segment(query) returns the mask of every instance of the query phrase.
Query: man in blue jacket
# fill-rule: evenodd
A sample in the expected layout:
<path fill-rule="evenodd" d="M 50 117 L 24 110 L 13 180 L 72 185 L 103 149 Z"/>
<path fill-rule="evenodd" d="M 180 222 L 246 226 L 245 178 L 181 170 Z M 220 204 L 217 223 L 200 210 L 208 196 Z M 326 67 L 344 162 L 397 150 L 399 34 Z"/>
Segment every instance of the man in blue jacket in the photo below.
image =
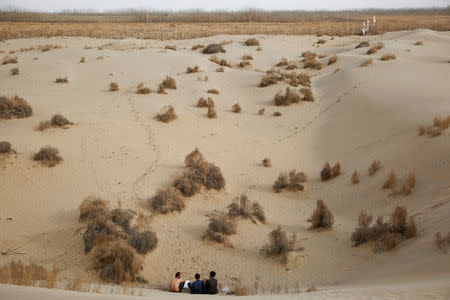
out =
<path fill-rule="evenodd" d="M 188 283 L 188 286 L 191 292 L 191 294 L 202 294 L 203 285 L 203 281 L 201 280 L 200 279 L 200 274 L 196 273 L 198 274 L 195 274 L 195 281 L 191 283 Z"/>

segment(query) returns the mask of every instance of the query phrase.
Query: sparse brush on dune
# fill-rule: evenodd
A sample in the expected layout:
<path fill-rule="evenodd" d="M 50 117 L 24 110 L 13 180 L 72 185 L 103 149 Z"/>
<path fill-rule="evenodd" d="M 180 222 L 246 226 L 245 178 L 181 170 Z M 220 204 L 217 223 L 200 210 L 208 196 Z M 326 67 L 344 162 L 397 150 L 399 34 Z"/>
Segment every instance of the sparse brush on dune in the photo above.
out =
<path fill-rule="evenodd" d="M 425 128 L 424 125 L 420 125 L 418 129 L 418 135 L 420 136 L 424 135 L 426 131 L 425 132 Z"/>
<path fill-rule="evenodd" d="M 240 113 L 241 111 L 242 110 L 240 105 L 238 104 L 240 103 L 237 103 L 233 105 L 232 108 L 232 112 L 236 113 Z"/>
<path fill-rule="evenodd" d="M 177 88 L 176 84 L 175 79 L 167 75 L 166 76 L 165 81 L 164 79 L 162 83 L 165 87 L 166 88 L 171 89 L 175 89 Z"/>
<path fill-rule="evenodd" d="M 86 58 L 85 57 L 81 57 L 80 62 L 81 63 L 82 63 L 86 62 Z"/>
<path fill-rule="evenodd" d="M 212 106 L 208 106 L 208 114 L 207 112 L 208 118 L 217 118 L 217 114 L 215 108 Z"/>
<path fill-rule="evenodd" d="M 199 107 L 205 107 L 209 106 L 207 104 L 207 100 L 205 98 L 201 97 L 197 102 L 196 106 Z"/>
<path fill-rule="evenodd" d="M 156 235 L 153 231 L 149 230 L 141 232 L 134 231 L 132 232 L 129 240 L 129 244 L 140 254 L 144 254 L 144 255 L 156 248 L 158 243 L 158 239 Z"/>
<path fill-rule="evenodd" d="M 262 51 L 264 49 L 261 47 L 259 47 L 255 50 L 258 51 Z"/>
<path fill-rule="evenodd" d="M 258 115 L 264 115 L 265 111 L 265 108 L 260 108 L 262 109 L 258 110 Z"/>
<path fill-rule="evenodd" d="M 353 175 L 352 173 L 351 182 L 354 184 L 358 184 L 360 181 L 359 177 L 359 173 L 358 171 L 354 171 Z"/>
<path fill-rule="evenodd" d="M 147 87 L 145 87 L 143 82 L 142 82 L 140 83 L 139 83 L 137 87 L 136 94 L 150 94 L 152 91 Z"/>
<path fill-rule="evenodd" d="M 303 191 L 304 187 L 302 183 L 307 181 L 307 177 L 305 173 L 303 172 L 298 172 L 294 169 L 288 172 L 284 172 L 280 173 L 277 179 L 273 185 L 273 191 L 277 193 L 281 192 L 284 189 L 286 189 L 294 191 Z"/>
<path fill-rule="evenodd" d="M 67 77 L 59 77 L 57 78 L 56 78 L 55 82 L 58 83 L 69 83 L 69 81 Z"/>
<path fill-rule="evenodd" d="M 177 49 L 176 45 L 167 45 L 166 44 L 165 49 L 167 49 L 171 50 L 176 51 Z"/>
<path fill-rule="evenodd" d="M 9 284 L 23 286 L 36 286 L 50 288 L 54 288 L 57 275 L 59 271 L 54 264 L 50 270 L 41 265 L 36 264 L 31 262 L 27 265 L 23 264 L 21 260 L 15 260 L 15 259 L 4 264 L 0 266 L 0 284 Z"/>
<path fill-rule="evenodd" d="M 12 146 L 9 142 L 5 141 L 0 141 L 0 154 L 5 154 L 10 153 L 14 150 L 12 150 Z"/>
<path fill-rule="evenodd" d="M 362 42 L 358 44 L 355 48 L 356 49 L 364 47 L 369 47 L 370 45 L 369 41 L 362 41 Z"/>
<path fill-rule="evenodd" d="M 166 89 L 163 83 L 160 83 L 158 87 L 157 93 L 160 94 L 167 94 Z"/>
<path fill-rule="evenodd" d="M 221 59 L 220 60 L 217 56 L 213 55 L 214 56 L 211 56 L 209 60 L 212 62 L 213 62 L 223 67 L 223 66 L 230 67 L 231 69 L 231 64 L 227 62 L 227 60 L 223 58 Z"/>
<path fill-rule="evenodd" d="M 207 107 L 215 107 L 215 104 L 212 98 L 210 97 L 208 97 L 207 100 Z"/>
<path fill-rule="evenodd" d="M 196 44 L 192 46 L 191 50 L 195 50 L 204 48 L 205 46 L 201 44 Z"/>
<path fill-rule="evenodd" d="M 287 58 L 283 57 L 284 58 L 281 58 L 280 62 L 275 65 L 278 67 L 287 66 L 289 64 L 289 60 L 288 62 Z"/>
<path fill-rule="evenodd" d="M 274 111 L 273 116 L 278 116 L 276 117 L 281 116 L 282 116 L 282 113 L 278 111 L 276 112 L 275 113 Z"/>
<path fill-rule="evenodd" d="M 327 57 L 327 54 L 320 54 L 318 57 L 319 59 Z"/>
<path fill-rule="evenodd" d="M 365 60 L 360 64 L 360 67 L 366 67 L 372 64 L 373 64 L 373 60 L 374 59 L 370 58 Z"/>
<path fill-rule="evenodd" d="M 115 82 L 111 82 L 109 86 L 109 91 L 119 91 L 119 87 L 117 83 Z"/>
<path fill-rule="evenodd" d="M 388 178 L 385 182 L 382 188 L 385 189 L 392 189 L 394 191 L 396 189 L 397 185 L 397 178 L 394 172 L 392 171 L 391 171 L 388 177 Z"/>
<path fill-rule="evenodd" d="M 386 54 L 385 54 L 382 56 L 380 58 L 381 61 L 394 60 L 396 59 L 396 55 L 392 53 L 388 53 Z"/>
<path fill-rule="evenodd" d="M 240 62 L 239 65 L 242 69 L 243 68 L 247 66 L 251 66 L 251 62 L 247 60 L 244 60 Z"/>
<path fill-rule="evenodd" d="M 15 68 L 10 69 L 10 74 L 13 75 L 18 75 L 19 73 L 19 68 L 15 67 Z"/>
<path fill-rule="evenodd" d="M 224 68 L 222 67 L 218 67 L 216 70 L 216 72 L 224 72 Z"/>
<path fill-rule="evenodd" d="M 14 64 L 18 63 L 18 58 L 16 57 L 11 57 L 7 55 L 2 58 L 2 65 L 10 64 Z"/>
<path fill-rule="evenodd" d="M 402 189 L 402 192 L 404 196 L 406 196 L 410 194 L 412 189 L 414 188 L 416 181 L 415 177 L 415 173 L 413 172 L 409 174 L 407 179 Z"/>
<path fill-rule="evenodd" d="M 108 207 L 107 202 L 99 197 L 93 196 L 89 196 L 84 199 L 79 208 L 80 214 L 79 221 L 88 221 L 96 219 L 105 219 L 108 215 Z"/>
<path fill-rule="evenodd" d="M 252 56 L 248 54 L 244 54 L 242 58 L 244 60 L 253 60 L 253 57 Z"/>
<path fill-rule="evenodd" d="M 310 218 L 307 221 L 311 223 L 309 230 L 322 228 L 327 229 L 332 227 L 334 223 L 334 217 L 330 210 L 327 207 L 322 200 L 318 200 L 317 202 L 317 206 Z"/>
<path fill-rule="evenodd" d="M 445 253 L 447 253 L 448 249 L 450 246 L 450 231 L 445 238 L 444 238 L 440 232 L 437 232 L 435 238 L 435 244 L 438 249 L 439 250 Z"/>
<path fill-rule="evenodd" d="M 225 53 L 227 51 L 221 46 L 223 45 L 213 43 L 208 45 L 204 48 L 203 47 L 202 53 L 205 54 L 215 54 L 221 52 L 221 53 Z"/>
<path fill-rule="evenodd" d="M 40 151 L 34 154 L 33 159 L 48 167 L 53 167 L 60 163 L 63 159 L 62 158 L 59 154 L 59 150 L 56 148 L 50 146 L 46 146 L 41 148 Z"/>
<path fill-rule="evenodd" d="M 318 55 L 317 54 L 309 51 L 306 51 L 301 54 L 301 55 L 304 59 L 309 58 L 314 58 Z"/>
<path fill-rule="evenodd" d="M 260 46 L 260 44 L 258 40 L 254 38 L 251 38 L 247 39 L 244 43 L 244 45 L 249 46 Z"/>
<path fill-rule="evenodd" d="M 302 100 L 304 101 L 308 101 L 312 102 L 316 100 L 315 99 L 312 93 L 312 92 L 311 88 L 307 87 L 303 88 L 299 91 L 303 94 Z"/>
<path fill-rule="evenodd" d="M 279 81 L 281 81 L 284 79 L 283 76 L 280 75 L 275 73 L 269 73 L 271 74 L 266 74 L 262 77 L 261 81 L 258 86 L 260 87 L 264 87 L 275 84 Z"/>
<path fill-rule="evenodd" d="M 197 65 L 193 67 L 189 67 L 188 65 L 187 70 L 186 72 L 189 73 L 195 73 L 199 72 L 199 66 Z"/>
<path fill-rule="evenodd" d="M 210 218 L 207 230 L 202 239 L 208 239 L 219 243 L 223 243 L 232 246 L 228 239 L 227 235 L 228 236 L 236 233 L 236 224 L 234 220 L 226 214 L 219 214 L 221 215 L 213 216 Z"/>
<path fill-rule="evenodd" d="M 214 88 L 213 89 L 209 89 L 207 92 L 207 93 L 216 94 L 220 94 L 219 90 L 218 90 Z"/>
<path fill-rule="evenodd" d="M 367 52 L 368 56 L 369 55 L 376 53 L 379 50 L 383 48 L 384 48 L 384 44 L 381 42 L 378 43 L 370 48 Z"/>
<path fill-rule="evenodd" d="M 170 105 L 166 105 L 161 109 L 160 113 L 157 114 L 157 119 L 162 122 L 167 123 L 172 121 L 176 119 L 177 117 L 177 116 L 175 112 L 174 107 Z"/>
<path fill-rule="evenodd" d="M 264 224 L 265 222 L 265 215 L 262 207 L 256 202 L 251 203 L 247 196 L 243 194 L 238 197 L 234 198 L 231 204 L 227 206 L 228 210 L 227 215 L 233 219 L 239 217 L 246 219 L 251 219 L 255 224 L 257 220 Z"/>
<path fill-rule="evenodd" d="M 445 118 L 443 118 L 436 116 L 433 120 L 433 124 L 429 126 L 426 127 L 422 125 L 418 128 L 418 132 L 419 136 L 421 136 L 425 134 L 429 136 L 430 137 L 436 137 L 442 135 L 443 132 L 450 127 L 450 115 Z"/>
<path fill-rule="evenodd" d="M 320 44 L 325 44 L 326 42 L 326 40 L 324 39 L 317 39 L 319 40 L 315 43 Z"/>
<path fill-rule="evenodd" d="M 0 96 L 0 119 L 25 118 L 32 116 L 33 110 L 31 106 L 22 98 L 16 95 L 11 97 Z"/>
<path fill-rule="evenodd" d="M 280 226 L 274 230 L 269 233 L 269 242 L 260 249 L 261 254 L 265 256 L 276 258 L 280 259 L 280 264 L 287 264 L 289 252 L 296 251 L 300 251 L 304 249 L 301 247 L 296 249 L 296 235 L 297 234 L 293 233 L 291 238 L 288 238 L 286 231 L 282 230 Z"/>
<path fill-rule="evenodd" d="M 311 56 L 306 56 L 303 62 L 303 66 L 305 69 L 307 68 L 319 70 L 322 69 L 323 65 L 318 61 L 317 61 L 315 57 Z"/>
<path fill-rule="evenodd" d="M 201 187 L 201 183 L 196 180 L 195 179 L 195 173 L 190 170 L 187 170 L 182 176 L 178 178 L 174 181 L 173 186 L 182 193 L 182 195 L 186 197 L 190 197 L 196 194 L 200 191 Z"/>
<path fill-rule="evenodd" d="M 374 250 L 381 251 L 387 251 L 394 248 L 404 240 L 414 237 L 417 233 L 417 229 L 414 221 L 411 216 L 408 220 L 408 216 L 406 208 L 397 206 L 392 214 L 389 222 L 384 222 L 382 217 L 378 217 L 376 222 L 377 223 L 371 226 L 372 220 L 372 216 L 368 216 L 363 210 L 361 213 L 358 220 L 358 226 L 352 234 L 351 239 L 356 247 L 364 243 L 374 241 Z"/>
<path fill-rule="evenodd" d="M 51 127 L 54 127 L 67 128 L 67 125 L 73 125 L 73 123 L 71 122 L 65 117 L 61 114 L 59 113 L 52 116 L 51 120 L 47 121 L 43 121 L 38 125 L 37 130 L 43 131 Z"/>
<path fill-rule="evenodd" d="M 271 167 L 272 165 L 270 158 L 267 158 L 267 157 L 263 159 L 262 162 L 263 166 L 266 167 Z"/>
<path fill-rule="evenodd" d="M 340 164 L 338 161 L 332 168 L 328 162 L 326 162 L 323 167 L 321 171 L 321 177 L 322 181 L 326 181 L 331 179 L 339 175 L 340 175 Z"/>
<path fill-rule="evenodd" d="M 339 56 L 335 55 L 331 57 L 330 57 L 328 62 L 328 66 L 329 65 L 336 63 L 337 59 L 338 61 L 338 57 Z"/>
<path fill-rule="evenodd" d="M 293 62 L 289 62 L 287 66 L 284 68 L 287 70 L 291 70 L 298 69 L 297 65 Z"/>
<path fill-rule="evenodd" d="M 298 103 L 301 99 L 297 92 L 296 92 L 288 87 L 287 87 L 285 92 L 284 94 L 280 91 L 276 93 L 274 97 L 274 101 L 275 105 L 280 106 L 285 106 L 290 105 L 296 103 Z"/>
<path fill-rule="evenodd" d="M 417 42 L 413 44 L 417 46 L 422 46 L 423 44 L 423 42 L 421 41 L 417 41 Z"/>
<path fill-rule="evenodd" d="M 180 191 L 173 187 L 169 187 L 168 189 L 164 190 L 159 190 L 156 195 L 149 199 L 150 206 L 151 210 L 157 213 L 165 214 L 176 211 L 180 211 L 184 209 L 185 205 L 185 200 Z"/>
<path fill-rule="evenodd" d="M 374 160 L 368 169 L 368 172 L 370 176 L 373 176 L 381 167 L 381 162 L 376 160 Z"/>
<path fill-rule="evenodd" d="M 46 52 L 52 49 L 57 49 L 61 48 L 61 45 L 53 44 L 47 44 L 45 45 L 38 45 L 37 49 L 41 50 L 42 52 Z"/>

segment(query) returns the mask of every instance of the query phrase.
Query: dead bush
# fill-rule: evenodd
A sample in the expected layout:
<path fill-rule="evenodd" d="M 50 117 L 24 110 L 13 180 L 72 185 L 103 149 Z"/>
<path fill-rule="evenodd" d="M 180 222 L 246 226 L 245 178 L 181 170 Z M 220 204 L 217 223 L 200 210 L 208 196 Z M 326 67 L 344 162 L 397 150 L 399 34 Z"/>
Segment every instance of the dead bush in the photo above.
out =
<path fill-rule="evenodd" d="M 189 169 L 182 176 L 178 178 L 174 181 L 173 186 L 182 193 L 182 195 L 186 197 L 190 197 L 196 194 L 200 191 L 201 187 L 201 183 L 197 181 L 191 169 Z"/>
<path fill-rule="evenodd" d="M 220 52 L 224 53 L 227 51 L 219 44 L 213 44 L 215 43 L 207 45 L 204 49 L 203 47 L 202 53 L 205 54 L 215 54 Z"/>
<path fill-rule="evenodd" d="M 331 171 L 331 175 L 333 179 L 335 177 L 339 175 L 340 175 L 340 164 L 338 161 L 333 167 Z"/>
<path fill-rule="evenodd" d="M 262 207 L 256 202 L 250 203 L 247 196 L 244 193 L 240 196 L 235 198 L 231 204 L 227 206 L 228 210 L 227 215 L 232 218 L 241 217 L 245 219 L 251 219 L 255 223 L 256 223 L 255 219 L 261 222 L 261 223 L 265 223 L 265 215 Z"/>
<path fill-rule="evenodd" d="M 208 106 L 208 112 L 207 114 L 208 118 L 217 118 L 217 114 L 215 109 L 214 106 Z"/>
<path fill-rule="evenodd" d="M 264 115 L 265 111 L 265 108 L 260 108 L 262 109 L 258 110 L 258 115 Z"/>
<path fill-rule="evenodd" d="M 367 52 L 368 56 L 369 55 L 376 53 L 379 50 L 383 48 L 384 48 L 384 44 L 381 42 L 378 43 L 370 48 Z"/>
<path fill-rule="evenodd" d="M 335 55 L 331 57 L 330 57 L 328 62 L 328 66 L 329 65 L 336 63 L 337 59 L 338 61 L 338 57 L 339 56 Z"/>
<path fill-rule="evenodd" d="M 448 249 L 450 246 L 450 231 L 447 235 L 447 237 L 442 237 L 442 234 L 439 232 L 437 232 L 435 238 L 435 244 L 437 248 L 445 253 L 447 253 Z"/>
<path fill-rule="evenodd" d="M 207 239 L 221 243 L 225 243 L 229 244 L 227 236 L 231 235 L 236 233 L 236 224 L 234 220 L 225 214 L 219 214 L 221 215 L 214 216 L 210 218 L 207 230 L 202 239 Z"/>
<path fill-rule="evenodd" d="M 283 57 L 284 58 L 281 58 L 280 62 L 275 65 L 278 67 L 287 66 L 289 64 L 289 60 L 288 62 L 287 58 Z"/>
<path fill-rule="evenodd" d="M 187 73 L 195 73 L 199 72 L 199 66 L 197 65 L 193 67 L 189 67 L 188 65 L 187 69 Z"/>
<path fill-rule="evenodd" d="M 62 158 L 59 154 L 59 150 L 56 148 L 49 146 L 45 146 L 47 147 L 42 147 L 39 152 L 35 153 L 33 157 L 34 161 L 38 161 L 42 164 L 49 167 L 53 167 L 60 163 L 63 159 Z"/>
<path fill-rule="evenodd" d="M 254 38 L 251 38 L 247 39 L 244 43 L 244 45 L 249 46 L 260 46 L 260 44 L 258 40 Z"/>
<path fill-rule="evenodd" d="M 23 264 L 20 260 L 13 260 L 0 266 L 0 283 L 5 284 L 10 284 L 24 286 L 37 286 L 42 287 L 53 288 L 58 271 L 54 264 L 52 269 L 47 269 L 41 265 L 39 265 L 30 262 L 28 265 Z"/>
<path fill-rule="evenodd" d="M 195 106 L 200 107 L 205 107 L 209 106 L 207 104 L 207 100 L 205 98 L 201 97 L 197 102 L 197 105 Z"/>
<path fill-rule="evenodd" d="M 308 68 L 319 70 L 322 69 L 323 65 L 318 61 L 317 61 L 315 57 L 311 56 L 306 56 L 303 62 L 303 66 L 305 69 Z"/>
<path fill-rule="evenodd" d="M 274 97 L 274 101 L 275 105 L 280 106 L 285 106 L 290 105 L 296 103 L 298 103 L 301 99 L 297 92 L 294 91 L 287 87 L 284 96 L 281 91 L 277 92 Z"/>
<path fill-rule="evenodd" d="M 10 69 L 10 74 L 13 75 L 18 75 L 19 73 L 19 68 L 15 67 L 15 68 Z"/>
<path fill-rule="evenodd" d="M 243 68 L 247 66 L 251 66 L 251 62 L 247 60 L 244 60 L 240 62 L 239 65 L 242 69 Z"/>
<path fill-rule="evenodd" d="M 185 200 L 180 191 L 173 187 L 169 187 L 168 189 L 164 190 L 159 190 L 149 201 L 151 210 L 157 213 L 165 214 L 176 211 L 180 211 L 184 209 L 185 205 Z"/>
<path fill-rule="evenodd" d="M 421 41 L 417 41 L 417 42 L 413 44 L 417 46 L 422 46 L 423 44 L 423 42 Z"/>
<path fill-rule="evenodd" d="M 310 218 L 307 221 L 311 223 L 309 230 L 314 229 L 323 228 L 327 228 L 325 229 L 331 228 L 334 222 L 334 217 L 330 210 L 327 207 L 322 200 L 318 200 L 317 202 L 317 206 Z"/>
<path fill-rule="evenodd" d="M 71 122 L 65 117 L 61 114 L 60 113 L 53 115 L 50 121 L 42 121 L 37 128 L 37 129 L 42 131 L 51 127 L 60 127 L 64 128 L 68 125 L 73 125 L 73 123 Z"/>
<path fill-rule="evenodd" d="M 392 53 L 386 53 L 388 54 L 383 54 L 385 55 L 381 56 L 380 60 L 384 61 L 391 60 L 392 60 L 396 59 L 396 55 Z"/>
<path fill-rule="evenodd" d="M 218 67 L 216 70 L 216 72 L 224 72 L 224 68 L 222 67 Z"/>
<path fill-rule="evenodd" d="M 402 189 L 402 192 L 404 196 L 406 196 L 410 194 L 412 189 L 414 188 L 416 181 L 415 177 L 415 173 L 413 172 L 409 174 L 407 179 Z"/>
<path fill-rule="evenodd" d="M 326 42 L 326 40 L 324 39 L 320 39 L 315 43 L 320 44 L 325 44 Z"/>
<path fill-rule="evenodd" d="M 55 82 L 58 83 L 69 83 L 69 81 L 67 77 L 59 77 L 57 78 L 56 78 Z"/>
<path fill-rule="evenodd" d="M 326 181 L 331 179 L 339 175 L 340 175 L 340 164 L 338 161 L 332 168 L 328 162 L 326 162 L 323 167 L 321 171 L 321 177 L 322 181 Z"/>
<path fill-rule="evenodd" d="M 309 58 L 314 58 L 318 55 L 317 54 L 309 51 L 306 51 L 301 54 L 301 55 L 304 59 Z"/>
<path fill-rule="evenodd" d="M 177 49 L 176 45 L 167 45 L 166 44 L 165 49 L 167 49 L 171 50 L 176 51 Z"/>
<path fill-rule="evenodd" d="M 317 289 L 314 284 L 312 284 L 307 288 L 306 292 L 308 293 L 317 291 Z"/>
<path fill-rule="evenodd" d="M 106 201 L 98 197 L 94 196 L 89 196 L 84 199 L 79 208 L 80 214 L 79 221 L 89 221 L 95 219 L 106 219 L 109 213 L 107 203 Z"/>
<path fill-rule="evenodd" d="M 175 112 L 174 107 L 170 105 L 166 105 L 161 109 L 160 113 L 157 114 L 157 119 L 162 122 L 167 123 L 172 121 L 176 119 L 177 117 L 177 116 Z"/>
<path fill-rule="evenodd" d="M 4 56 L 2 59 L 2 65 L 10 64 L 14 64 L 18 63 L 18 58 L 16 57 Z"/>
<path fill-rule="evenodd" d="M 373 64 L 373 60 L 374 59 L 370 58 L 365 60 L 360 64 L 360 67 L 366 67 L 372 64 Z"/>
<path fill-rule="evenodd" d="M 260 251 L 262 255 L 272 257 L 279 258 L 282 264 L 287 264 L 288 260 L 288 256 L 289 252 L 301 249 L 295 249 L 296 236 L 294 232 L 289 240 L 285 231 L 278 227 L 278 228 L 269 233 L 269 243 L 263 246 Z"/>
<path fill-rule="evenodd" d="M 231 64 L 226 61 L 228 60 L 221 58 L 223 59 L 219 59 L 217 56 L 213 55 L 214 56 L 211 56 L 209 60 L 212 62 L 213 62 L 223 67 L 223 66 L 230 67 L 231 69 Z"/>
<path fill-rule="evenodd" d="M 358 171 L 354 171 L 353 175 L 352 173 L 351 182 L 354 184 L 358 184 L 360 181 L 359 177 L 359 173 Z"/>
<path fill-rule="evenodd" d="M 248 54 L 244 54 L 242 58 L 244 60 L 253 60 L 253 57 L 252 56 Z"/>
<path fill-rule="evenodd" d="M 153 231 L 149 230 L 142 232 L 132 231 L 129 241 L 129 244 L 140 254 L 144 255 L 153 250 L 157 247 L 158 241 L 158 239 L 156 235 Z"/>
<path fill-rule="evenodd" d="M 389 175 L 387 180 L 386 181 L 383 186 L 383 189 L 390 189 L 395 190 L 397 186 L 397 178 L 394 172 L 392 170 Z"/>
<path fill-rule="evenodd" d="M 201 44 L 196 44 L 192 46 L 191 50 L 195 50 L 204 48 L 205 46 Z"/>
<path fill-rule="evenodd" d="M 33 113 L 32 107 L 22 98 L 16 95 L 11 97 L 0 96 L 0 119 L 25 118 L 30 117 Z"/>
<path fill-rule="evenodd" d="M 115 82 L 111 82 L 109 86 L 109 91 L 119 91 L 119 87 L 117 83 Z"/>
<path fill-rule="evenodd" d="M 303 95 L 302 99 L 303 101 L 307 101 L 311 102 L 315 101 L 315 99 L 312 92 L 311 88 L 307 87 L 303 88 L 301 88 L 300 91 Z"/>
<path fill-rule="evenodd" d="M 280 113 L 282 112 L 276 111 L 278 112 L 274 112 L 273 115 L 278 117 L 279 116 L 283 115 Z"/>
<path fill-rule="evenodd" d="M 260 82 L 258 86 L 260 87 L 264 87 L 275 84 L 279 81 L 282 81 L 283 79 L 284 78 L 280 75 L 275 73 L 272 73 L 264 75 Z"/>
<path fill-rule="evenodd" d="M 370 45 L 369 41 L 362 41 L 362 42 L 358 44 L 355 48 L 356 49 L 364 47 L 369 47 Z"/>
<path fill-rule="evenodd" d="M 220 94 L 219 90 L 218 90 L 214 88 L 212 89 L 210 89 L 206 92 L 213 94 Z"/>
<path fill-rule="evenodd" d="M 368 172 L 370 176 L 372 176 L 381 168 L 381 164 L 380 161 L 374 160 L 371 165 L 368 169 Z"/>
<path fill-rule="evenodd" d="M 163 84 L 165 88 L 171 89 L 175 89 L 177 88 L 176 83 L 174 79 L 175 78 L 169 77 L 171 76 L 166 75 L 166 79 L 164 80 L 163 80 L 162 84 Z"/>
<path fill-rule="evenodd" d="M 241 111 L 242 110 L 240 105 L 238 104 L 240 103 L 237 103 L 233 105 L 232 108 L 232 112 L 236 113 L 240 113 Z"/>
<path fill-rule="evenodd" d="M 136 212 L 130 209 L 116 208 L 111 211 L 111 218 L 112 222 L 119 226 L 126 232 L 130 232 L 131 230 L 130 223 L 132 219 L 136 216 Z"/>
<path fill-rule="evenodd" d="M 80 63 L 84 63 L 86 60 L 86 58 L 85 57 L 81 57 L 80 62 Z"/>
<path fill-rule="evenodd" d="M 420 136 L 424 135 L 426 131 L 425 132 L 425 128 L 424 125 L 420 125 L 418 129 L 418 135 Z"/>
<path fill-rule="evenodd" d="M 266 167 L 270 167 L 272 166 L 270 158 L 264 158 L 262 161 L 263 166 Z"/>
<path fill-rule="evenodd" d="M 278 193 L 282 191 L 284 189 L 288 189 L 294 191 L 303 191 L 304 187 L 301 183 L 306 182 L 307 178 L 306 174 L 303 173 L 305 172 L 298 172 L 294 169 L 288 172 L 284 172 L 280 173 L 277 179 L 273 185 L 273 190 Z"/>
<path fill-rule="evenodd" d="M 167 93 L 165 89 L 165 87 L 163 83 L 160 83 L 158 87 L 157 93 L 160 94 L 167 94 Z"/>
<path fill-rule="evenodd" d="M 150 94 L 151 92 L 151 90 L 149 88 L 145 87 L 143 82 L 141 82 L 137 87 L 136 93 L 139 94 Z"/>
<path fill-rule="evenodd" d="M 11 144 L 8 142 L 4 141 L 0 141 L 0 154 L 11 153 L 13 151 L 12 148 Z"/>
<path fill-rule="evenodd" d="M 296 64 L 293 62 L 289 62 L 289 64 L 284 68 L 287 70 L 293 70 L 298 68 Z"/>

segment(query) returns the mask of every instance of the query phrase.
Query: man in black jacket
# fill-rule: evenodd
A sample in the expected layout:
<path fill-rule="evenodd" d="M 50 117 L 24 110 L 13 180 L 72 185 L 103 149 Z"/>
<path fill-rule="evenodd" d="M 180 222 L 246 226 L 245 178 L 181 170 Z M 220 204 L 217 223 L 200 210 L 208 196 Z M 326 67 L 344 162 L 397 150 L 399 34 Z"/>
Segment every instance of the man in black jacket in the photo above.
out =
<path fill-rule="evenodd" d="M 203 288 L 205 294 L 218 294 L 217 281 L 215 278 L 216 273 L 213 271 L 211 271 L 210 274 L 210 279 L 204 281 Z"/>

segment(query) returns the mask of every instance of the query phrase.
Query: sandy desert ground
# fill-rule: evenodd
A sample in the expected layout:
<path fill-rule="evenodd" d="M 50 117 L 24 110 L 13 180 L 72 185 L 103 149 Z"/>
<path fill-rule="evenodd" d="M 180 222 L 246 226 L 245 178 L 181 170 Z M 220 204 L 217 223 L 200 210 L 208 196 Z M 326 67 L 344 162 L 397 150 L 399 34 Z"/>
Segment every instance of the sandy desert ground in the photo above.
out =
<path fill-rule="evenodd" d="M 46 44 L 57 44 L 63 47 L 44 52 L 36 50 L 10 54 L 18 57 L 19 63 L 0 66 L 1 95 L 21 95 L 33 108 L 33 116 L 25 119 L 0 120 L 0 140 L 10 141 L 17 153 L 0 157 L 0 249 L 18 248 L 26 254 L 0 256 L 0 265 L 17 258 L 51 267 L 54 263 L 60 271 L 58 280 L 82 280 L 99 284 L 98 272 L 92 269 L 94 257 L 83 253 L 83 224 L 78 222 L 80 202 L 89 195 L 98 195 L 115 207 L 119 203 L 143 215 L 145 223 L 159 236 L 159 247 L 145 256 L 142 274 L 149 282 L 146 288 L 163 289 L 175 271 L 180 271 L 190 280 L 197 271 L 204 276 L 213 268 L 223 288 L 239 281 L 257 294 L 303 291 L 313 283 L 319 291 L 300 295 L 314 299 L 334 297 L 361 299 L 367 296 L 445 299 L 450 293 L 450 257 L 435 247 L 435 232 L 450 232 L 450 129 L 438 137 L 418 136 L 418 126 L 431 124 L 436 116 L 447 117 L 450 113 L 449 85 L 450 71 L 450 33 L 427 30 L 414 30 L 364 37 L 323 37 L 327 42 L 319 47 L 312 46 L 319 39 L 314 36 L 254 36 L 261 42 L 262 52 L 242 44 L 249 36 L 217 36 L 191 40 L 165 41 L 128 39 L 116 40 L 59 37 L 9 40 L 0 43 L 0 49 L 6 51 Z M 161 188 L 165 188 L 185 169 L 184 157 L 197 146 L 209 161 L 221 168 L 227 185 L 223 191 L 205 190 L 189 199 L 183 212 L 164 215 L 151 214 L 146 200 Z M 405 206 L 417 224 L 417 236 L 402 243 L 390 251 L 374 253 L 370 244 L 353 247 L 350 238 L 362 209 L 371 215 L 388 217 L 396 206 Z M 325 64 L 322 70 L 305 70 L 310 74 L 315 101 L 279 107 L 273 104 L 273 95 L 289 86 L 283 82 L 262 88 L 257 86 L 264 74 L 284 57 L 297 64 L 303 73 L 300 54 L 308 50 L 328 56 L 318 60 Z M 234 248 L 202 240 L 208 224 L 208 214 L 225 209 L 232 199 L 243 193 L 263 206 L 267 221 L 265 225 L 240 219 L 235 235 L 229 236 Z M 292 256 L 286 266 L 259 253 L 270 232 L 279 226 L 297 235 L 297 243 L 305 249 Z M 304 191 L 273 193 L 272 185 L 280 172 L 294 168 L 308 175 Z M 76 294 L 1 285 L 0 293 L 11 299 L 55 298 L 78 299 Z M 334 214 L 333 230 L 309 232 L 307 220 L 320 198 Z M 223 72 L 216 72 L 217 65 L 207 59 L 211 56 L 190 49 L 195 44 L 206 44 L 221 41 L 233 41 L 224 46 L 226 53 L 217 54 L 233 64 Z M 410 172 L 415 172 L 417 182 L 410 195 L 389 196 L 389 192 L 381 188 L 392 169 L 402 185 Z M 52 169 L 32 161 L 32 155 L 45 145 L 57 146 L 64 161 Z M 135 89 L 140 82 L 155 90 L 166 74 L 175 78 L 178 89 L 162 94 L 137 95 Z M 75 124 L 66 129 L 53 128 L 42 132 L 33 128 L 59 111 Z M 320 181 L 320 170 L 326 161 L 341 163 L 341 175 L 327 182 Z M 205 108 L 196 108 L 197 99 L 211 95 L 216 104 L 217 119 L 208 118 Z M 158 122 L 154 116 L 168 103 L 174 107 L 179 118 L 169 123 Z M 384 43 L 385 47 L 373 55 L 366 55 L 367 48 L 354 49 L 363 40 Z M 373 177 L 366 172 L 373 160 L 380 160 L 382 167 Z M 250 66 L 241 69 L 238 64 L 245 53 L 254 56 Z M 360 183 L 353 185 L 349 179 L 356 169 L 360 172 Z M 380 56 L 394 52 L 396 60 L 380 61 Z M 186 74 L 186 67 L 200 66 L 200 73 Z M 54 82 L 59 76 L 67 76 L 70 82 L 62 85 Z M 121 91 L 110 92 L 107 85 L 118 82 Z M 242 108 L 241 114 L 232 113 L 231 108 L 238 101 Z M 272 167 L 264 168 L 260 160 L 270 156 Z M 154 298 L 167 298 L 168 293 L 152 291 Z M 326 65 L 332 54 L 339 57 L 335 64 Z M 367 67 L 359 67 L 370 56 L 374 63 Z M 12 67 L 20 68 L 20 75 L 9 75 Z M 220 95 L 207 94 L 212 87 L 220 90 Z M 163 49 L 167 44 L 176 45 L 177 51 Z M 283 116 L 273 117 L 275 111 L 281 112 Z M 256 113 L 265 107 L 265 115 Z M 423 46 L 413 45 L 422 40 Z"/>

